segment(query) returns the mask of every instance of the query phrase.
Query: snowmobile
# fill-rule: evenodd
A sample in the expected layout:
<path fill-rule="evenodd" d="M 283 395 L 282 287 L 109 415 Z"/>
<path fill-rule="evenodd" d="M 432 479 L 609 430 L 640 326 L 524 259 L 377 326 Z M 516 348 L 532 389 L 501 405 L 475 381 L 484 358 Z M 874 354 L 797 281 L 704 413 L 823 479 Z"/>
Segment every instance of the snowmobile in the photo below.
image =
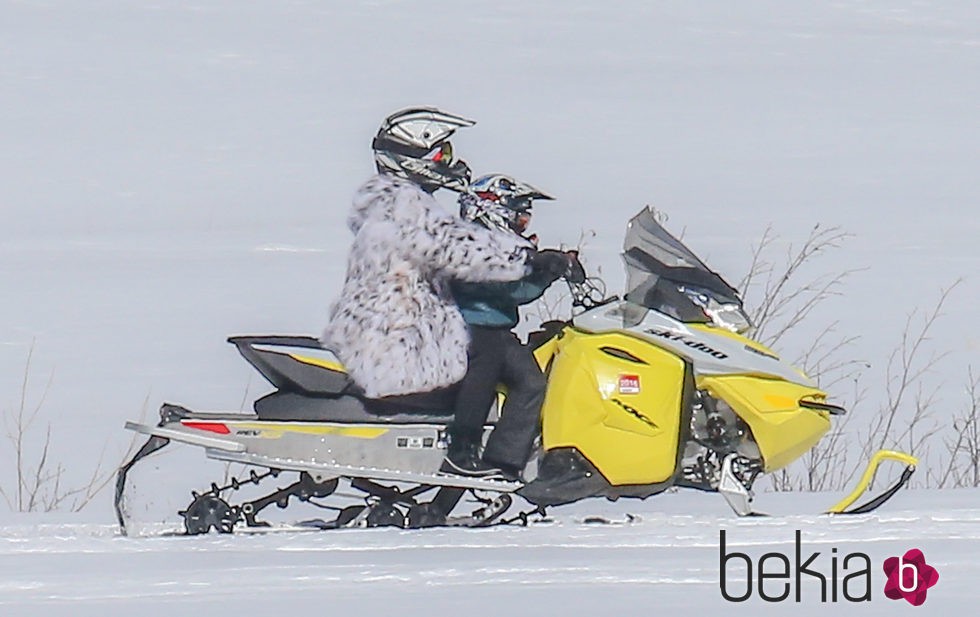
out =
<path fill-rule="evenodd" d="M 570 285 L 574 318 L 544 323 L 527 341 L 547 378 L 539 453 L 525 471 L 526 483 L 439 473 L 447 445 L 446 425 L 452 418 L 452 390 L 369 400 L 349 378 L 339 358 L 310 336 L 238 336 L 228 339 L 275 389 L 254 402 L 252 413 L 201 412 L 164 403 L 156 426 L 128 422 L 125 428 L 150 436 L 145 444 L 118 472 L 115 499 L 117 517 L 125 534 L 127 474 L 136 463 L 173 441 L 203 448 L 207 458 L 249 466 L 250 475 L 193 495 L 191 503 L 180 512 L 187 535 L 266 526 L 257 515 L 272 503 L 284 509 L 292 498 L 335 509 L 336 518 L 314 522 L 320 528 L 392 526 L 414 528 L 441 525 L 481 526 L 521 521 L 548 508 L 589 498 L 648 498 L 675 486 L 720 493 L 738 516 L 752 516 L 753 486 L 760 476 L 782 469 L 812 449 L 845 409 L 832 403 L 815 382 L 771 350 L 746 336 L 752 327 L 737 292 L 658 222 L 655 212 L 646 208 L 629 221 L 622 254 L 627 270 L 626 295 L 606 297 L 599 278 Z M 918 460 L 900 452 L 880 451 L 872 459 L 853 492 L 828 511 L 837 514 L 870 512 L 907 484 Z M 906 465 L 894 485 L 860 506 L 852 507 L 868 488 L 879 465 L 888 459 Z M 295 475 L 295 481 L 254 500 L 232 504 L 235 490 L 282 474 Z M 479 505 L 468 514 L 451 514 L 465 495 Z M 357 502 L 342 507 L 325 503 L 350 493 L 357 490 Z M 517 496 L 529 507 L 507 516 Z"/>

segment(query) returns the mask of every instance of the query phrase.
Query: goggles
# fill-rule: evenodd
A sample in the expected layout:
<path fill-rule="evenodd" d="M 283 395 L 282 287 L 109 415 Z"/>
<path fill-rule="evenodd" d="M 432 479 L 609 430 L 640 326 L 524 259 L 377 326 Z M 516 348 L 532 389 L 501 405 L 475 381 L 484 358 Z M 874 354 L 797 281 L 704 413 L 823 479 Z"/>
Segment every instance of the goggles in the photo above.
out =
<path fill-rule="evenodd" d="M 453 148 L 450 142 L 445 141 L 431 150 L 422 158 L 447 165 L 451 165 L 453 158 Z"/>
<path fill-rule="evenodd" d="M 490 207 L 496 216 L 506 222 L 507 226 L 517 233 L 521 234 L 529 227 L 531 219 L 530 199 L 524 205 L 523 209 L 515 209 L 504 203 L 504 201 L 499 195 L 488 192 L 477 192 L 477 197 L 496 204 Z"/>
<path fill-rule="evenodd" d="M 450 142 L 445 141 L 428 151 L 417 147 L 401 143 L 387 138 L 383 136 L 377 136 L 372 142 L 372 148 L 376 151 L 385 151 L 404 156 L 437 162 L 447 165 L 451 165 L 453 158 L 453 148 Z"/>

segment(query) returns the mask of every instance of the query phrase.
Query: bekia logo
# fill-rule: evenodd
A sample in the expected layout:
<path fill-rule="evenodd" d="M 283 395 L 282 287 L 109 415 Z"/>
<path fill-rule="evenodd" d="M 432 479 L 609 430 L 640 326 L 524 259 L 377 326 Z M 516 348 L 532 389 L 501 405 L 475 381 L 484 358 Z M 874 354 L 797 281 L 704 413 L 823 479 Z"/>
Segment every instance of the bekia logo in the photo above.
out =
<path fill-rule="evenodd" d="M 641 390 L 640 385 L 640 379 L 639 375 L 625 374 L 621 374 L 619 377 L 618 390 L 620 394 L 639 394 Z"/>
<path fill-rule="evenodd" d="M 926 563 L 923 553 L 918 549 L 911 549 L 902 557 L 890 557 L 885 560 L 883 567 L 887 580 L 884 591 L 886 597 L 895 600 L 904 599 L 914 606 L 920 606 L 925 602 L 928 589 L 938 583 L 939 575 L 937 570 Z"/>
<path fill-rule="evenodd" d="M 729 602 L 745 602 L 756 594 L 765 602 L 781 602 L 789 600 L 791 596 L 798 603 L 808 599 L 821 602 L 872 602 L 872 561 L 869 555 L 858 551 L 846 553 L 833 546 L 829 552 L 804 550 L 800 531 L 796 529 L 792 555 L 771 551 L 760 556 L 757 561 L 747 553 L 729 550 L 726 544 L 727 535 L 725 530 L 721 530 L 719 547 L 720 589 L 722 597 Z M 923 553 L 918 549 L 911 549 L 902 557 L 888 557 L 882 566 L 887 577 L 883 595 L 892 600 L 904 599 L 916 607 L 925 603 L 927 591 L 939 581 L 938 571 L 926 563 Z M 745 566 L 744 581 L 737 569 L 740 564 Z"/>

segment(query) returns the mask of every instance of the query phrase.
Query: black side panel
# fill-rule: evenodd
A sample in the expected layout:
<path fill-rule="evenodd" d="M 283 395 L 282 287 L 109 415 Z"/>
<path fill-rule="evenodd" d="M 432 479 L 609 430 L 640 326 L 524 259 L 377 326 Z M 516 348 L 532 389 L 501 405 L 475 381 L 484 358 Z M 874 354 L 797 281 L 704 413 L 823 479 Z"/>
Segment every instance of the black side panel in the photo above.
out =
<path fill-rule="evenodd" d="M 539 468 L 539 477 L 518 491 L 520 495 L 533 504 L 545 507 L 570 503 L 591 497 L 605 497 L 614 501 L 622 496 L 643 499 L 662 492 L 674 484 L 676 475 L 665 482 L 648 484 L 620 485 L 612 485 L 592 463 L 575 448 L 560 448 L 546 452 Z"/>
<path fill-rule="evenodd" d="M 528 346 L 531 350 L 535 350 L 556 336 L 559 336 L 562 330 L 569 325 L 569 321 L 549 320 L 541 324 L 539 329 L 528 333 Z"/>
<path fill-rule="evenodd" d="M 611 486 L 607 479 L 576 448 L 559 448 L 546 452 L 539 464 L 538 475 L 533 481 L 517 491 L 523 498 L 535 505 L 544 507 L 567 504 L 583 499 L 603 495 Z"/>

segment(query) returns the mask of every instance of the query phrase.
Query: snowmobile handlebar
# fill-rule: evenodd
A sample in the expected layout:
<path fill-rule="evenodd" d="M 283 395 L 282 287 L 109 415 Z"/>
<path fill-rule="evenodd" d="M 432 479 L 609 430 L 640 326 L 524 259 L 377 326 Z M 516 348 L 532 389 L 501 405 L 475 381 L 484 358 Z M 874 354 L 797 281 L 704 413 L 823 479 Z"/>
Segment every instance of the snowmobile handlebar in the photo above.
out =
<path fill-rule="evenodd" d="M 569 260 L 569 268 L 562 277 L 568 286 L 571 298 L 571 305 L 573 309 L 589 310 L 619 300 L 619 297 L 615 295 L 607 297 L 605 281 L 600 276 L 590 276 L 579 258 L 579 253 L 577 249 L 562 251 Z"/>
<path fill-rule="evenodd" d="M 585 276 L 580 280 L 575 280 L 565 279 L 570 291 L 572 301 L 571 304 L 573 308 L 577 308 L 585 310 L 589 310 L 618 300 L 620 298 L 615 295 L 607 297 L 605 282 L 598 276 Z"/>

